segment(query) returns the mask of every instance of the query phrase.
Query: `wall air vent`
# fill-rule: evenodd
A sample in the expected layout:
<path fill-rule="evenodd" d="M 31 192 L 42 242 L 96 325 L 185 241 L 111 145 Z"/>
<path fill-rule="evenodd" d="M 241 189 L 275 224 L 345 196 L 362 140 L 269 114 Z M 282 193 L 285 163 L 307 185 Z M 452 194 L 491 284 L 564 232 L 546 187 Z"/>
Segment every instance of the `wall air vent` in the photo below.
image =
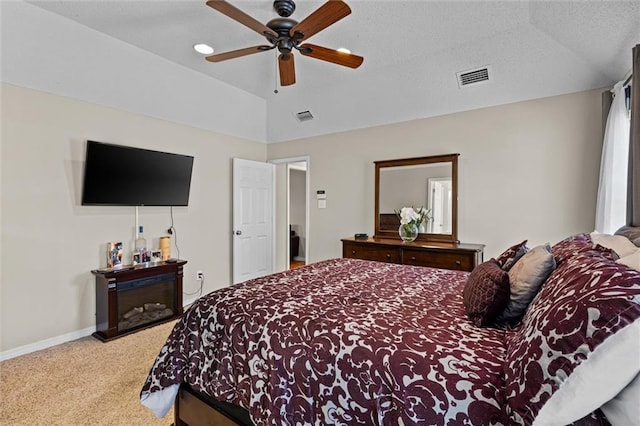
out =
<path fill-rule="evenodd" d="M 458 86 L 461 88 L 465 86 L 486 82 L 490 80 L 490 66 L 486 66 L 478 69 L 464 71 L 456 73 L 457 78 L 458 82 Z"/>
<path fill-rule="evenodd" d="M 297 119 L 301 122 L 312 120 L 314 117 L 311 112 L 307 110 L 308 111 L 305 111 L 299 112 L 295 114 Z"/>

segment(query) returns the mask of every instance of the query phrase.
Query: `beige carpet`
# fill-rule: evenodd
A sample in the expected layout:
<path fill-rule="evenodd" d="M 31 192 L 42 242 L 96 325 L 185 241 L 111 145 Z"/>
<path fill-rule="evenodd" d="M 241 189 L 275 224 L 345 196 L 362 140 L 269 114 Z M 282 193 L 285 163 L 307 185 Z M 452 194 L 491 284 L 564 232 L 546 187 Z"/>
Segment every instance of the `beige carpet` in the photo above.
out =
<path fill-rule="evenodd" d="M 171 425 L 173 421 L 173 408 L 164 419 L 158 419 L 139 402 L 139 393 L 154 360 L 175 323 L 173 321 L 105 343 L 92 337 L 88 337 L 1 362 L 0 367 L 0 425 L 17 425 Z"/>

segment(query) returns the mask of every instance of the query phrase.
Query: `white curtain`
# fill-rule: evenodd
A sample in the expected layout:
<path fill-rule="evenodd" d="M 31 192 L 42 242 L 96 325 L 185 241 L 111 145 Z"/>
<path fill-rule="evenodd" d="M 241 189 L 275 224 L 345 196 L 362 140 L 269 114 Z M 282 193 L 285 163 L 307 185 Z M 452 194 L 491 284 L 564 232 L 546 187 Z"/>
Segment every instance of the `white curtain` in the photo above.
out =
<path fill-rule="evenodd" d="M 623 82 L 618 82 L 612 90 L 614 98 L 607 120 L 603 145 L 599 184 L 596 209 L 596 222 L 595 231 L 601 233 L 612 234 L 626 223 L 626 209 L 630 129 L 630 115 L 626 107 Z"/>

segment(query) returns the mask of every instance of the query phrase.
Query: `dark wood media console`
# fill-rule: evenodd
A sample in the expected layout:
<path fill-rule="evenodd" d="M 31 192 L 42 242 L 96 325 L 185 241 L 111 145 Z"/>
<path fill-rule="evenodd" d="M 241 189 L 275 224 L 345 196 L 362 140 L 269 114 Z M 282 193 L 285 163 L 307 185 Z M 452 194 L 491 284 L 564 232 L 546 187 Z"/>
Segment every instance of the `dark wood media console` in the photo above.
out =
<path fill-rule="evenodd" d="M 183 267 L 188 262 L 182 259 L 175 262 L 161 262 L 127 266 L 116 269 L 101 269 L 92 271 L 96 278 L 96 331 L 93 336 L 103 341 L 107 341 L 155 325 L 173 320 L 181 316 L 183 312 L 182 299 L 183 275 Z"/>

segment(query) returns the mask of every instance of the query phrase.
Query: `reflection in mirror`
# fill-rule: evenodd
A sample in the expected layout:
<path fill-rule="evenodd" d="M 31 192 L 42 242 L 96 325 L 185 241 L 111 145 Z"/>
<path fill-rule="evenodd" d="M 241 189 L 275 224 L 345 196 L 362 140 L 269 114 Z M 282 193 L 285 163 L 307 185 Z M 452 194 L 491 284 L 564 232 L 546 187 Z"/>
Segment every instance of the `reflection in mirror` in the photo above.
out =
<path fill-rule="evenodd" d="M 445 241 L 455 242 L 457 230 L 457 154 L 382 161 L 376 161 L 376 236 L 390 238 L 398 238 L 399 219 L 394 212 L 404 207 L 425 208 L 429 211 L 428 220 L 420 226 L 418 240 Z"/>
<path fill-rule="evenodd" d="M 452 230 L 452 181 L 450 173 L 448 176 L 438 177 L 428 179 L 428 207 L 431 214 L 431 220 L 428 221 L 427 232 L 438 234 L 450 234 Z"/>
<path fill-rule="evenodd" d="M 452 198 L 451 191 L 451 182 L 452 168 L 450 163 L 434 163 L 411 166 L 388 167 L 380 169 L 379 186 L 379 209 L 381 217 L 381 230 L 398 230 L 399 222 L 394 212 L 404 207 L 426 207 L 429 211 L 428 217 L 432 219 L 422 224 L 421 232 L 451 234 L 451 202 Z"/>

